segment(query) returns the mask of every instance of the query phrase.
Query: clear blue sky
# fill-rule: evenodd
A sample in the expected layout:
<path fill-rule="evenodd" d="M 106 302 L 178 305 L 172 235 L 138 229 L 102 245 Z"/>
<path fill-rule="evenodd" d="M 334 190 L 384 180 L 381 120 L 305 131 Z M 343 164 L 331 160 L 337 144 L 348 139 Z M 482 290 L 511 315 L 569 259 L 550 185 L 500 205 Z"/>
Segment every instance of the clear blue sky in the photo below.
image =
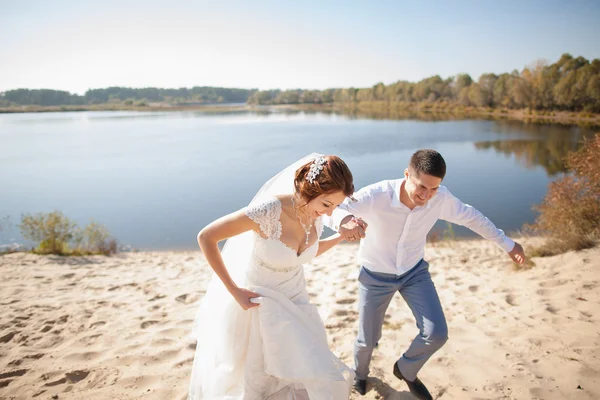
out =
<path fill-rule="evenodd" d="M 600 0 L 422 1 L 418 0 L 366 1 L 205 0 L 184 1 L 82 0 L 0 0 L 0 91 L 24 87 L 60 89 L 82 94 L 86 89 L 113 86 L 146 87 L 174 87 L 215 86 L 270 89 L 348 87 L 368 87 L 380 82 L 387 84 L 400 80 L 416 81 L 437 74 L 445 78 L 466 71 L 476 80 L 484 72 L 500 73 L 519 70 L 541 58 L 553 63 L 565 52 L 591 59 L 600 58 Z"/>

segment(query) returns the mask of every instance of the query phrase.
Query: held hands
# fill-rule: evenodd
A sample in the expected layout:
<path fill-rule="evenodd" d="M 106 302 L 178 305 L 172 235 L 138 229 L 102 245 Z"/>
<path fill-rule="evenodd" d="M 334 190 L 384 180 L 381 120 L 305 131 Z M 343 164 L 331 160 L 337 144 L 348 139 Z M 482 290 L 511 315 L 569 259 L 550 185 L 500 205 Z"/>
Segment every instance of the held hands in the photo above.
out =
<path fill-rule="evenodd" d="M 345 240 L 349 242 L 358 241 L 365 237 L 368 224 L 360 218 L 357 218 L 351 215 L 349 215 L 343 219 L 339 229 L 339 233 L 343 238 Z"/>
<path fill-rule="evenodd" d="M 514 248 L 508 254 L 515 263 L 520 264 L 521 264 L 525 263 L 526 258 L 522 247 L 519 243 L 515 242 Z"/>
<path fill-rule="evenodd" d="M 259 306 L 259 304 L 251 301 L 251 299 L 260 297 L 260 294 L 251 291 L 243 288 L 236 287 L 230 290 L 230 292 L 234 298 L 243 309 L 247 310 L 251 308 Z"/>

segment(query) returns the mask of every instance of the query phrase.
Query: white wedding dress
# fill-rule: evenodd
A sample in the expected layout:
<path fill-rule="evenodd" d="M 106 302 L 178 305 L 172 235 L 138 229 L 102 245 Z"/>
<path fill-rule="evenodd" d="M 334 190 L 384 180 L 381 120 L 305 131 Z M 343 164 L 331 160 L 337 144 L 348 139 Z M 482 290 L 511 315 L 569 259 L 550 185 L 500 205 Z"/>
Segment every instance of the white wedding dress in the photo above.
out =
<path fill-rule="evenodd" d="M 315 258 L 318 248 L 318 240 L 299 255 L 280 240 L 282 229 L 280 218 L 282 210 L 281 202 L 275 196 L 250 204 L 245 213 L 260 226 L 261 235 L 252 231 L 251 250 L 248 257 L 242 257 L 249 264 L 243 267 L 245 287 L 260 294 L 262 298 L 259 306 L 245 311 L 234 301 L 213 302 L 210 310 L 205 309 L 197 324 L 198 343 L 194 362 L 188 399 L 267 400 L 299 399 L 322 400 L 348 400 L 355 373 L 330 352 L 328 345 L 325 328 L 315 306 L 310 303 L 304 280 L 303 264 Z M 322 220 L 318 219 L 315 225 L 319 238 L 323 229 Z"/>

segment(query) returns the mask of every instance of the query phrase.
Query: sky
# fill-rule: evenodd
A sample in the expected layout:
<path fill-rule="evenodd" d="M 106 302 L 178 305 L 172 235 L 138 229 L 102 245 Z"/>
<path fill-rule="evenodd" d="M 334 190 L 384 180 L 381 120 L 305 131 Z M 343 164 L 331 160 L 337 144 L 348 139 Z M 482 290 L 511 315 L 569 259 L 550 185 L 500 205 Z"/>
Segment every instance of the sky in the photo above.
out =
<path fill-rule="evenodd" d="M 503 73 L 522 69 L 540 59 L 553 63 L 565 52 L 591 60 L 600 57 L 600 0 L 439 1 L 415 0 L 373 1 L 201 0 L 140 1 L 134 0 L 0 0 L 0 92 L 20 88 L 42 88 L 64 90 L 82 95 L 87 89 L 113 86 L 170 88 L 206 86 L 270 89 L 319 89 L 343 87 L 369 87 L 381 82 L 388 84 L 401 80 L 416 81 L 435 75 L 445 78 L 466 72 L 476 79 L 483 73 Z"/>

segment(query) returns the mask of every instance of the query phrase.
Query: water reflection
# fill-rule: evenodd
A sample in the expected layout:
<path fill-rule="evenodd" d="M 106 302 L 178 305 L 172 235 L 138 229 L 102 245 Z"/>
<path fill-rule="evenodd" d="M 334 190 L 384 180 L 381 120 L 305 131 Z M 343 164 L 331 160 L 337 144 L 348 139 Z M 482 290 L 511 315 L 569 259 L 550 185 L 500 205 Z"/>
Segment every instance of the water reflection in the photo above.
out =
<path fill-rule="evenodd" d="M 416 110 L 342 110 L 344 111 L 336 110 L 329 113 L 347 116 L 350 119 L 361 119 L 384 120 L 415 120 L 431 122 L 446 121 L 452 121 L 472 119 L 489 119 L 487 118 L 470 118 L 463 114 L 457 114 L 449 112 L 422 111 Z"/>
<path fill-rule="evenodd" d="M 481 141 L 474 143 L 475 148 L 481 150 L 493 149 L 498 153 L 509 156 L 514 155 L 516 160 L 523 166 L 530 169 L 540 166 L 544 168 L 549 176 L 554 176 L 558 174 L 568 172 L 565 161 L 569 152 L 578 150 L 582 145 L 584 138 L 593 136 L 593 132 L 589 130 L 583 130 L 576 126 L 568 127 L 557 125 L 529 124 L 518 121 L 503 121 L 492 124 L 492 131 L 506 136 L 512 140 Z M 515 134 L 520 137 L 515 138 Z"/>

